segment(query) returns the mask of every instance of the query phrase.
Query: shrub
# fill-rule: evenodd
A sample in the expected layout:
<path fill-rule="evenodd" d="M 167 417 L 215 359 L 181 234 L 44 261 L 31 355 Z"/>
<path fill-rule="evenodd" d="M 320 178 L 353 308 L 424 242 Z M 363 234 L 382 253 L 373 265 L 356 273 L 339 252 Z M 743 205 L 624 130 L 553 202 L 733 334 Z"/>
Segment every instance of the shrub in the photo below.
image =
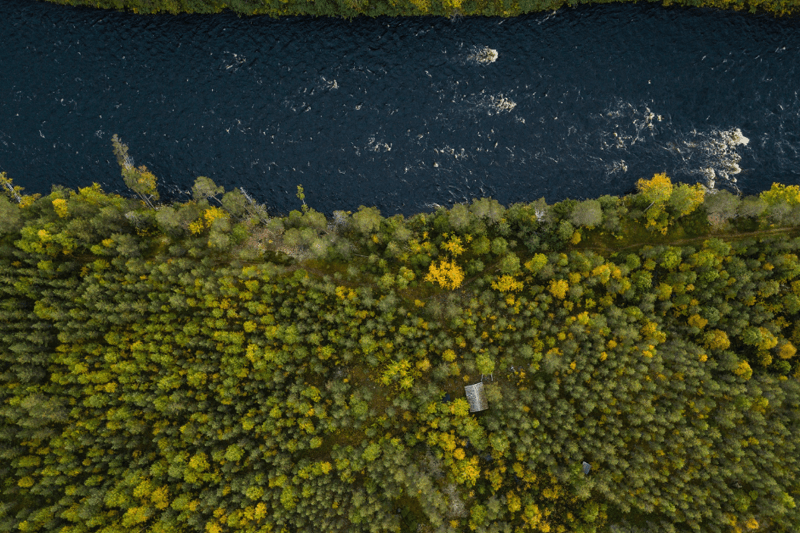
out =
<path fill-rule="evenodd" d="M 694 211 L 697 207 L 703 203 L 704 195 L 703 188 L 699 184 L 691 186 L 685 184 L 673 185 L 670 179 L 665 173 L 655 174 L 651 180 L 640 179 L 636 185 L 643 202 L 649 204 L 644 210 L 647 227 L 665 234 L 671 222 L 676 218 L 687 215 Z"/>
<path fill-rule="evenodd" d="M 559 224 L 557 232 L 557 235 L 560 240 L 565 242 L 570 241 L 573 237 L 575 230 L 574 226 L 568 221 L 562 220 Z"/>
<path fill-rule="evenodd" d="M 358 211 L 352 215 L 351 222 L 352 227 L 357 231 L 363 234 L 375 233 L 380 227 L 382 219 L 380 212 L 376 207 L 370 207 L 360 206 Z"/>
<path fill-rule="evenodd" d="M 517 255 L 511 252 L 503 256 L 499 264 L 500 271 L 504 274 L 516 274 L 520 269 L 520 261 Z"/>
<path fill-rule="evenodd" d="M 449 213 L 449 223 L 451 227 L 457 231 L 460 231 L 466 229 L 470 225 L 472 217 L 468 207 L 462 204 L 455 204 Z"/>
<path fill-rule="evenodd" d="M 471 247 L 473 253 L 477 255 L 483 255 L 487 254 L 491 251 L 492 245 L 492 241 L 485 236 L 481 236 L 473 240 Z"/>
<path fill-rule="evenodd" d="M 217 195 L 224 193 L 224 187 L 215 185 L 214 181 L 207 177 L 203 176 L 198 176 L 192 188 L 192 196 L 195 201 L 206 200 L 210 198 L 216 198 Z"/>
<path fill-rule="evenodd" d="M 478 218 L 491 220 L 493 222 L 499 222 L 505 212 L 505 208 L 496 200 L 488 198 L 474 199 L 473 203 L 470 207 L 470 211 Z"/>
<path fill-rule="evenodd" d="M 570 218 L 572 225 L 585 227 L 592 229 L 600 225 L 603 219 L 603 213 L 600 201 L 591 199 L 577 204 Z"/>
<path fill-rule="evenodd" d="M 767 204 L 762 198 L 751 196 L 743 198 L 737 207 L 737 215 L 743 217 L 757 218 L 768 208 Z"/>
<path fill-rule="evenodd" d="M 719 190 L 712 194 L 706 195 L 704 206 L 708 215 L 709 222 L 715 226 L 720 226 L 726 223 L 730 219 L 736 216 L 738 207 L 740 203 L 739 197 L 726 190 Z"/>
<path fill-rule="evenodd" d="M 508 248 L 508 241 L 501 237 L 497 237 L 492 241 L 491 246 L 491 252 L 496 255 L 501 255 L 505 253 Z"/>

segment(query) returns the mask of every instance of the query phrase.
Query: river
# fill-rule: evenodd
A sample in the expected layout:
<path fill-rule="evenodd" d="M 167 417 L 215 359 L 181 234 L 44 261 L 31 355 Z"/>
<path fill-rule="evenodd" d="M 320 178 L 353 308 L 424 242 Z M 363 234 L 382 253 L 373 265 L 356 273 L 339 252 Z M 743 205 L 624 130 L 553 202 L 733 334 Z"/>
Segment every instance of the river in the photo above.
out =
<path fill-rule="evenodd" d="M 0 169 L 29 192 L 48 193 L 52 183 L 76 188 L 98 182 L 108 191 L 125 192 L 111 145 L 111 135 L 118 133 L 138 165 L 144 164 L 159 177 L 163 199 L 182 200 L 196 177 L 204 174 L 227 188 L 241 187 L 278 214 L 299 208 L 295 185 L 304 185 L 307 204 L 323 212 L 377 205 L 384 215 L 409 214 L 489 195 L 506 204 L 545 197 L 548 202 L 633 192 L 637 180 L 664 171 L 675 180 L 754 194 L 774 183 L 800 184 L 800 19 L 642 4 L 595 5 L 506 19 L 483 18 L 337 19 L 238 17 L 232 14 L 144 16 L 54 5 L 30 0 L 0 0 Z"/>

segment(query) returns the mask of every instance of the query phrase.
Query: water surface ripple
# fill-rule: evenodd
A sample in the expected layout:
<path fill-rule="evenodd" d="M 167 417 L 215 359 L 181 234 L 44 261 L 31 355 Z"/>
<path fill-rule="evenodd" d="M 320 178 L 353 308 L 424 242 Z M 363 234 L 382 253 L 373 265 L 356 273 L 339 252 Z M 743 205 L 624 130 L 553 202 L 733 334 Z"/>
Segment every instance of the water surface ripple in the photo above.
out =
<path fill-rule="evenodd" d="M 111 192 L 125 190 L 109 142 L 115 132 L 129 145 L 136 164 L 145 164 L 160 178 L 166 199 L 181 199 L 198 175 L 208 176 L 227 188 L 241 187 L 279 213 L 297 208 L 296 184 L 303 184 L 309 204 L 324 212 L 376 204 L 385 215 L 412 213 L 488 195 L 506 204 L 544 197 L 549 201 L 631 192 L 637 179 L 665 171 L 678 180 L 758 192 L 775 182 L 800 183 L 800 21 L 708 10 L 622 4 L 589 6 L 509 19 L 471 18 L 360 19 L 352 20 L 186 15 L 140 17 L 122 13 L 63 7 L 29 0 L 0 0 L 0 168 L 30 192 L 48 193 L 53 183 L 76 187 L 98 182 Z"/>

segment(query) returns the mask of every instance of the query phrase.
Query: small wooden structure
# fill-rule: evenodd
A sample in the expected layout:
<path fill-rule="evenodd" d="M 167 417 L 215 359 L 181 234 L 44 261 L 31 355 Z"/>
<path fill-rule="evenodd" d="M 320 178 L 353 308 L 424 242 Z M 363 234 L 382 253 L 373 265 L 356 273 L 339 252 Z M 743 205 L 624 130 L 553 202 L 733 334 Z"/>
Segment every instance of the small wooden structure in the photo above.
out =
<path fill-rule="evenodd" d="M 488 403 L 485 394 L 483 382 L 479 382 L 479 383 L 467 386 L 465 386 L 465 393 L 470 406 L 470 412 L 479 412 L 488 409 Z"/>

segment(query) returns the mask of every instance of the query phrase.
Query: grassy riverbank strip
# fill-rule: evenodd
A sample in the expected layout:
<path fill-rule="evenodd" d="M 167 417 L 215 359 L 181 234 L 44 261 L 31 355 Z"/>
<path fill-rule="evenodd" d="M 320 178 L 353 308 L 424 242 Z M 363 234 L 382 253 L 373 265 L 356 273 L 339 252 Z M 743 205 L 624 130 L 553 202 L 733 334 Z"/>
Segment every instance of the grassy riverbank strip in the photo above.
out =
<path fill-rule="evenodd" d="M 753 198 L 676 183 L 663 174 L 640 180 L 633 196 L 504 205 L 488 198 L 412 216 L 382 217 L 375 207 L 324 215 L 309 207 L 299 186 L 297 211 L 274 217 L 241 189 L 228 191 L 200 176 L 187 203 L 160 204 L 156 177 L 144 167 L 134 167 L 123 143 L 113 137 L 124 180 L 136 198 L 104 193 L 97 184 L 77 191 L 55 186 L 49 196 L 29 195 L 0 174 L 0 348 L 0 531 L 117 532 L 435 531 L 684 532 L 794 531 L 800 517 L 800 370 L 796 347 L 800 341 L 800 187 L 777 185 Z M 463 387 L 483 380 L 490 409 L 470 414 Z"/>
<path fill-rule="evenodd" d="M 442 16 L 446 17 L 463 16 L 492 16 L 511 17 L 529 13 L 548 11 L 592 3 L 608 3 L 608 0 L 577 1 L 559 0 L 355 0 L 137 0 L 46 0 L 57 4 L 123 10 L 141 14 L 170 13 L 194 13 L 211 14 L 229 10 L 241 15 L 268 15 L 273 17 L 305 15 L 350 18 L 361 16 Z M 663 0 L 663 6 L 707 7 L 740 11 L 747 10 L 753 13 L 763 11 L 778 16 L 798 13 L 798 0 Z"/>

